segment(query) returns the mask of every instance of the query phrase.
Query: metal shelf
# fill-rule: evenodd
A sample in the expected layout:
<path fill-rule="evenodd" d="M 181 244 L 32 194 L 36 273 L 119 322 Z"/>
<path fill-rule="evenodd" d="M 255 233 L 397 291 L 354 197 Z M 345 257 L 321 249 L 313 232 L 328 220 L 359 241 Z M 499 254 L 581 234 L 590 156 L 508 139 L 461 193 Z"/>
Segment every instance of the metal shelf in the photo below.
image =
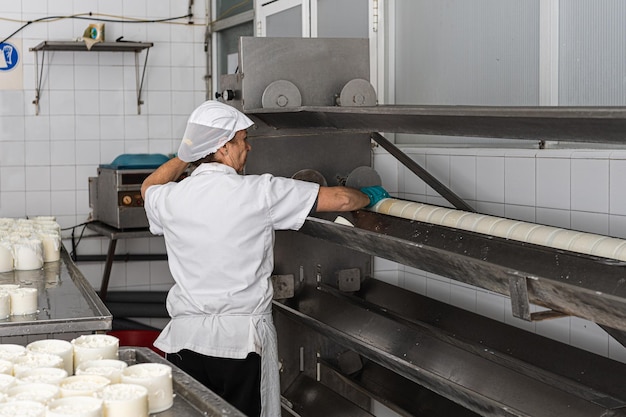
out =
<path fill-rule="evenodd" d="M 84 42 L 74 41 L 44 41 L 29 49 L 29 50 L 35 53 L 36 96 L 33 102 L 36 107 L 36 114 L 39 115 L 39 104 L 41 96 L 41 86 L 43 79 L 43 71 L 45 64 L 45 51 L 91 52 L 135 52 L 135 71 L 137 98 L 137 113 L 140 114 L 140 106 L 144 103 L 141 99 L 141 95 L 149 51 L 153 44 L 148 42 L 101 42 L 93 44 L 89 50 Z M 146 51 L 143 65 L 140 76 L 139 54 L 144 50 Z M 41 71 L 39 68 L 39 60 L 38 53 L 42 51 L 41 66 Z"/>
<path fill-rule="evenodd" d="M 626 265 L 621 261 L 545 247 L 417 221 L 408 220 L 361 210 L 346 218 L 356 227 L 345 227 L 323 219 L 308 217 L 300 232 L 316 238 L 335 243 L 342 247 L 380 257 L 510 297 L 512 304 L 529 302 L 565 314 L 579 317 L 616 330 L 616 336 L 622 341 L 626 340 L 626 291 L 623 281 Z M 511 289 L 512 284 L 525 284 L 528 293 L 525 299 Z"/>
<path fill-rule="evenodd" d="M 626 143 L 626 107 L 508 107 L 486 106 L 434 106 L 381 105 L 370 107 L 307 106 L 284 109 L 246 109 L 245 113 L 259 119 L 268 125 L 277 129 L 328 129 L 367 133 L 372 132 L 384 132 L 517 139 L 566 141 L 622 144 Z"/>
<path fill-rule="evenodd" d="M 93 45 L 90 50 L 93 51 L 120 52 L 139 52 L 145 49 L 152 47 L 154 43 L 134 42 L 100 42 Z M 44 41 L 34 47 L 30 48 L 30 51 L 89 51 L 85 43 L 76 41 Z"/>
<path fill-rule="evenodd" d="M 482 416 L 533 417 L 576 416 L 625 416 L 622 364 L 603 358 L 595 362 L 590 361 L 590 354 L 581 351 L 574 353 L 573 348 L 559 346 L 557 351 L 563 354 L 545 370 L 511 357 L 505 352 L 500 352 L 478 340 L 465 340 L 436 327 L 412 321 L 413 316 L 394 317 L 383 308 L 361 303 L 356 298 L 329 291 L 323 286 L 318 289 L 307 287 L 294 299 L 284 304 L 274 302 L 276 319 L 306 326 L 316 332 L 307 334 L 303 331 L 293 336 L 299 345 L 308 347 L 307 342 L 319 343 L 314 333 L 319 333 L 342 346 L 340 353 L 348 349 L 439 395 Z M 305 406 L 325 406 L 311 403 L 315 395 L 304 396 L 318 391 L 310 386 L 289 387 L 285 396 L 295 403 Z M 392 307 L 400 305 L 419 306 L 419 299 L 408 292 L 401 295 L 396 288 L 389 291 L 395 298 L 389 301 Z M 588 361 L 574 363 L 571 368 L 582 369 L 582 375 L 563 376 L 553 372 L 552 368 L 573 363 L 573 359 L 584 358 Z M 393 380 L 385 379 L 381 397 L 392 399 L 383 391 L 406 388 L 405 384 L 392 386 Z M 533 340 L 542 348 L 558 343 L 535 336 Z M 468 313 L 461 312 L 452 319 L 469 327 L 474 322 L 462 321 Z M 352 413 L 338 414 L 321 409 L 314 415 L 357 415 Z M 433 408 L 422 415 L 460 415 L 454 412 L 435 413 Z M 489 332 L 497 337 L 489 328 L 478 328 L 483 334 Z M 384 380 L 375 380 L 373 385 L 379 387 Z M 537 345 L 529 345 L 528 350 L 538 349 Z M 320 355 L 328 357 L 327 353 L 321 348 Z M 352 375 L 363 376 L 362 369 Z M 585 370 L 591 370 L 593 377 L 587 376 Z M 514 330 L 521 335 L 524 330 Z M 575 354 L 568 357 L 562 353 Z"/>

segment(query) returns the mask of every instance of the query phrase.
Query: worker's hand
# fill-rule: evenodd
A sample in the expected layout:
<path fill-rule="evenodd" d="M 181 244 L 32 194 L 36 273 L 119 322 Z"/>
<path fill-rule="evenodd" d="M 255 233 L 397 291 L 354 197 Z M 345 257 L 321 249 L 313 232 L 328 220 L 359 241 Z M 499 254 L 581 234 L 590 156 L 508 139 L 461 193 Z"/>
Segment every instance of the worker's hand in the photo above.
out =
<path fill-rule="evenodd" d="M 369 197 L 370 201 L 369 205 L 366 206 L 366 208 L 371 208 L 380 201 L 387 198 L 390 198 L 390 196 L 386 190 L 381 186 L 370 186 L 368 187 L 364 187 L 359 190 Z"/>

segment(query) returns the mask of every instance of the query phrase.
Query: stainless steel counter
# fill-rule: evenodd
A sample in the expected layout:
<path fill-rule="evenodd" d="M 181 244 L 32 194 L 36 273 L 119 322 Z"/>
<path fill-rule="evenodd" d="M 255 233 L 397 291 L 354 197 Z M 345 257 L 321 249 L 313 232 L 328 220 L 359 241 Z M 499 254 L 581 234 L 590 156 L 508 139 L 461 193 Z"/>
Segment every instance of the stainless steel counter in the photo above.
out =
<path fill-rule="evenodd" d="M 14 283 L 26 287 L 38 288 L 38 312 L 32 315 L 12 316 L 7 319 L 0 320 L 0 337 L 9 336 L 26 336 L 39 334 L 82 333 L 112 330 L 112 315 L 70 258 L 66 250 L 62 246 L 60 261 L 45 263 L 42 269 L 27 271 L 15 271 L 0 273 L 0 284 Z"/>
<path fill-rule="evenodd" d="M 136 347 L 121 347 L 119 350 L 119 357 L 130 365 L 138 363 L 160 363 L 168 365 L 172 367 L 172 374 L 174 393 L 174 402 L 171 408 L 162 412 L 150 415 L 156 417 L 189 417 L 193 416 L 214 417 L 222 416 L 237 417 L 245 417 L 242 413 L 197 381 L 148 348 Z"/>

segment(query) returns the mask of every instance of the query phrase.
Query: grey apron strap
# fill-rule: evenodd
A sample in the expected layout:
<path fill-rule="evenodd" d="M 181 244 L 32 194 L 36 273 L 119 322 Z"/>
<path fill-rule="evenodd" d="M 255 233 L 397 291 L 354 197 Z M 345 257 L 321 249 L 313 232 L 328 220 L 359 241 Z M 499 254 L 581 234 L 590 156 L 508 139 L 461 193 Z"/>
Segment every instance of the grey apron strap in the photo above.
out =
<path fill-rule="evenodd" d="M 271 314 L 267 313 L 259 322 L 259 333 L 262 344 L 261 365 L 261 417 L 276 417 L 281 415 L 280 392 L 280 382 L 278 368 L 277 337 Z"/>

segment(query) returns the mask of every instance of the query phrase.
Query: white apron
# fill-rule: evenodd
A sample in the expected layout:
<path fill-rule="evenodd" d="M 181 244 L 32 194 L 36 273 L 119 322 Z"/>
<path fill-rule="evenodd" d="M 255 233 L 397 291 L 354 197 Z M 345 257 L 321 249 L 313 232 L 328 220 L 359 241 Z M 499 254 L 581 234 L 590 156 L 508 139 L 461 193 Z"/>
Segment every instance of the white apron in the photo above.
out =
<path fill-rule="evenodd" d="M 280 391 L 279 366 L 277 350 L 277 337 L 271 313 L 266 313 L 259 322 L 257 331 L 260 338 L 262 348 L 261 357 L 261 417 L 280 417 L 281 413 Z"/>

